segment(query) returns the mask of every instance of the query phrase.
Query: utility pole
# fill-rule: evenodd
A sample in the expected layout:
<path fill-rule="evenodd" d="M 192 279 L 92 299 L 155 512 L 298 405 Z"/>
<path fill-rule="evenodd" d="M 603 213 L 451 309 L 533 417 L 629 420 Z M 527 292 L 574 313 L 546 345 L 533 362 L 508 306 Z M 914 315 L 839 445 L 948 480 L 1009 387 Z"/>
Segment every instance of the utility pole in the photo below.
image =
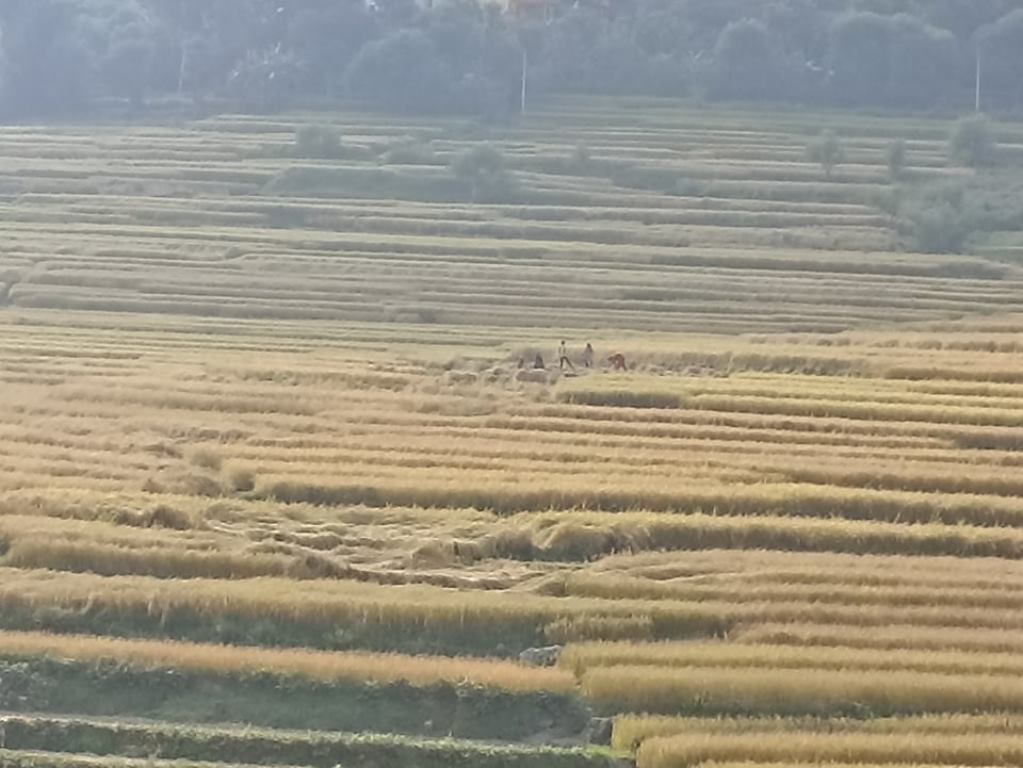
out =
<path fill-rule="evenodd" d="M 527 107 L 528 54 L 526 47 L 523 45 L 522 52 L 521 92 L 520 99 L 520 108 L 521 114 L 525 114 Z"/>
<path fill-rule="evenodd" d="M 976 57 L 975 99 L 975 112 L 980 114 L 981 108 L 982 82 L 982 60 L 980 48 L 978 46 Z"/>

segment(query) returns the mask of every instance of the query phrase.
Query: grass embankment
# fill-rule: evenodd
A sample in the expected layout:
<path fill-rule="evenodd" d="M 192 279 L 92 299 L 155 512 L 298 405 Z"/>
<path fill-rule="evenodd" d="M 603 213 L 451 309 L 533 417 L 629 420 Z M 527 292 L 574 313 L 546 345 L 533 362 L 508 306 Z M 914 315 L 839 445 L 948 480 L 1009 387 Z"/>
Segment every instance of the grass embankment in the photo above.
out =
<path fill-rule="evenodd" d="M 590 715 L 576 694 L 572 675 L 558 670 L 524 667 L 510 662 L 358 653 L 329 653 L 300 649 L 268 649 L 0 631 L 0 675 L 5 682 L 0 694 L 0 710 L 150 718 L 189 722 L 240 722 L 271 727 L 316 728 L 507 740 L 573 738 L 584 732 Z"/>
<path fill-rule="evenodd" d="M 255 768 L 255 764 L 244 765 L 236 762 L 223 763 L 189 760 L 163 760 L 150 757 L 138 758 L 115 756 L 102 757 L 84 754 L 64 754 L 57 752 L 31 751 L 23 751 L 0 749 L 0 764 L 6 768 Z M 264 766 L 261 768 L 275 768 L 275 766 Z M 334 768 L 345 768 L 339 765 Z"/>
<path fill-rule="evenodd" d="M 424 768 L 619 768 L 620 762 L 602 751 L 545 747 L 496 746 L 457 740 L 432 741 L 382 735 L 357 735 L 309 731 L 234 730 L 224 728 L 184 727 L 158 723 L 142 724 L 117 723 L 79 718 L 6 717 L 0 717 L 0 724 L 7 748 L 20 751 L 37 750 L 66 753 L 85 752 L 100 756 L 133 756 L 139 754 L 159 754 L 161 759 L 192 760 L 333 768 L 338 765 L 363 766 L 367 765 L 408 766 Z"/>
<path fill-rule="evenodd" d="M 45 656 L 77 662 L 117 662 L 141 668 L 169 668 L 225 675 L 270 673 L 323 683 L 352 682 L 380 684 L 403 683 L 414 686 L 445 685 L 468 685 L 515 693 L 541 692 L 567 693 L 575 688 L 571 675 L 558 669 L 526 667 L 506 661 L 412 656 L 389 654 L 324 652 L 301 648 L 280 649 L 140 640 L 78 635 L 53 635 L 35 632 L 0 632 L 0 658 Z"/>

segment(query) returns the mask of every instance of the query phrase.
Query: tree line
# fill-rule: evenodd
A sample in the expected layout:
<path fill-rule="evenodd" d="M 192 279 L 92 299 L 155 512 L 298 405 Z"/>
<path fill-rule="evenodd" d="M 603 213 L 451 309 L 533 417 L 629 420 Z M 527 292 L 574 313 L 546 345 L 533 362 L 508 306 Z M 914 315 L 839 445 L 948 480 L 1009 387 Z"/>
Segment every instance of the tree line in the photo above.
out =
<path fill-rule="evenodd" d="M 1010 113 L 1023 107 L 1023 0 L 520 0 L 511 8 L 468 0 L 5 0 L 0 5 L 0 116 L 10 119 L 75 113 L 107 98 L 140 105 L 156 99 L 231 99 L 245 108 L 265 111 L 355 98 L 371 106 L 417 113 L 471 113 L 501 118 L 521 108 L 524 74 L 529 94 L 564 93 L 684 96 L 716 101 L 759 101 L 805 105 L 956 111 L 974 105 L 978 81 L 983 109 Z"/>

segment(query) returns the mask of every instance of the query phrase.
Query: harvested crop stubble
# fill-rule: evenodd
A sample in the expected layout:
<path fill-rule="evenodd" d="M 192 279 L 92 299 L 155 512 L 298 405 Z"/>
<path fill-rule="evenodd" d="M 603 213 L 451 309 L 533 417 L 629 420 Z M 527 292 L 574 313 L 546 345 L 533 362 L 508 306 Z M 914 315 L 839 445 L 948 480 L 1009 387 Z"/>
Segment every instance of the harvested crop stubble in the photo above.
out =
<path fill-rule="evenodd" d="M 821 520 L 768 515 L 657 514 L 645 512 L 606 513 L 566 511 L 561 513 L 542 513 L 517 518 L 527 522 L 540 552 L 564 559 L 589 559 L 614 552 L 638 552 L 656 550 L 748 549 L 897 554 L 1014 557 L 1023 552 L 1023 537 L 1016 529 L 945 525 L 938 523 L 904 524 L 866 520 Z"/>
<path fill-rule="evenodd" d="M 269 578 L 228 581 L 198 579 L 161 580 L 144 577 L 101 577 L 90 574 L 60 574 L 47 571 L 0 570 L 0 620 L 43 622 L 54 608 L 68 609 L 75 614 L 62 616 L 64 624 L 74 618 L 84 622 L 101 615 L 105 624 L 114 615 L 150 632 L 171 632 L 177 621 L 189 632 L 201 618 L 203 632 L 217 628 L 205 619 L 213 618 L 257 623 L 275 622 L 281 631 L 335 631 L 338 624 L 371 629 L 402 638 L 437 632 L 449 639 L 473 637 L 503 638 L 503 644 L 541 641 L 545 627 L 559 622 L 570 627 L 579 619 L 643 619 L 641 626 L 661 637 L 683 637 L 723 632 L 725 624 L 715 606 L 653 604 L 636 601 L 628 603 L 580 598 L 571 601 L 523 592 L 463 591 L 418 585 L 385 586 L 361 582 L 310 580 L 297 593 L 295 581 Z"/>
<path fill-rule="evenodd" d="M 876 521 L 912 523 L 940 522 L 982 526 L 1023 526 L 1023 501 L 999 496 L 830 487 L 788 482 L 760 473 L 761 482 L 746 484 L 699 481 L 695 484 L 685 477 L 669 476 L 664 472 L 640 472 L 608 468 L 600 474 L 557 473 L 548 465 L 541 470 L 514 476 L 498 469 L 463 469 L 458 480 L 438 479 L 436 469 L 428 467 L 390 467 L 385 464 L 366 462 L 349 466 L 350 471 L 358 473 L 358 481 L 340 482 L 327 476 L 300 474 L 263 477 L 255 490 L 259 498 L 288 503 L 305 503 L 336 506 L 351 504 L 378 506 L 471 507 L 504 515 L 541 510 L 651 511 L 679 513 L 712 512 L 721 515 L 756 517 L 778 515 L 812 518 L 843 518 Z"/>
<path fill-rule="evenodd" d="M 565 593 L 585 596 L 658 600 L 717 601 L 741 604 L 799 602 L 828 606 L 938 607 L 943 606 L 983 607 L 1016 610 L 1023 609 L 1023 596 L 1017 591 L 984 586 L 955 589 L 941 584 L 917 586 L 884 586 L 856 583 L 854 575 L 847 584 L 840 574 L 830 580 L 822 575 L 820 586 L 800 581 L 793 583 L 775 583 L 767 575 L 759 582 L 755 579 L 707 579 L 695 580 L 688 577 L 664 578 L 657 575 L 641 578 L 617 573 L 614 582 L 591 574 L 572 574 L 565 577 L 562 588 Z"/>
<path fill-rule="evenodd" d="M 754 623 L 779 623 L 790 622 L 819 625 L 857 625 L 865 632 L 895 624 L 969 628 L 998 628 L 1019 626 L 1023 616 L 1013 603 L 1008 607 L 969 605 L 968 600 L 943 604 L 938 600 L 906 604 L 896 596 L 889 602 L 850 599 L 842 594 L 837 602 L 813 601 L 813 593 L 781 590 L 772 595 L 770 590 L 748 601 L 744 599 L 746 591 L 741 584 L 710 599 L 692 599 L 684 584 L 660 583 L 656 580 L 617 576 L 613 579 L 584 573 L 555 577 L 537 587 L 546 594 L 625 601 L 642 601 L 647 605 L 702 607 L 715 613 L 730 626 L 748 626 Z M 865 596 L 871 593 L 868 585 L 861 590 Z M 857 589 L 850 589 L 853 599 L 857 594 Z"/>
<path fill-rule="evenodd" d="M 857 733 L 870 734 L 903 734 L 913 739 L 925 734 L 948 735 L 969 735 L 990 734 L 996 736 L 1023 735 L 1023 717 L 1004 715 L 952 715 L 867 719 L 838 719 L 765 717 L 761 718 L 708 718 L 635 715 L 624 715 L 615 717 L 613 747 L 633 752 L 641 743 L 651 738 L 686 734 L 699 735 L 776 734 L 780 733 L 807 734 Z"/>
<path fill-rule="evenodd" d="M 949 651 L 887 651 L 871 649 L 807 647 L 690 642 L 668 643 L 575 643 L 567 646 L 558 662 L 580 676 L 592 668 L 626 666 L 687 667 L 720 667 L 732 669 L 857 670 L 883 670 L 953 674 L 969 674 L 1002 675 L 1023 674 L 1023 659 L 1014 654 L 968 653 Z"/>
<path fill-rule="evenodd" d="M 193 578 L 234 579 L 267 576 L 303 576 L 301 558 L 250 552 L 195 552 L 168 547 L 130 548 L 86 541 L 76 542 L 24 536 L 14 541 L 0 561 L 5 566 L 27 569 L 42 568 L 109 575 L 130 574 L 167 578 Z M 327 576 L 331 570 L 342 576 L 346 570 L 339 566 L 333 567 L 323 558 L 320 576 Z"/>
<path fill-rule="evenodd" d="M 408 656 L 389 654 L 323 652 L 305 649 L 274 649 L 174 642 L 120 639 L 79 635 L 53 635 L 42 633 L 0 631 L 0 658 L 30 658 L 45 656 L 80 661 L 112 661 L 148 668 L 169 668 L 225 674 L 269 673 L 324 682 L 393 683 L 402 682 L 417 686 L 440 684 L 481 686 L 509 692 L 553 691 L 568 692 L 576 687 L 571 675 L 560 670 L 528 667 L 506 661 Z"/>
<path fill-rule="evenodd" d="M 1015 675 L 940 674 L 885 670 L 881 671 L 808 669 L 796 674 L 788 669 L 617 666 L 591 669 L 582 675 L 582 688 L 587 697 L 605 712 L 638 712 L 712 715 L 847 716 L 943 713 L 970 711 L 1023 712 L 1023 682 Z"/>
<path fill-rule="evenodd" d="M 939 650 L 950 649 L 991 653 L 1023 653 L 1023 635 L 1015 630 L 984 627 L 956 626 L 936 627 L 894 623 L 886 626 L 866 626 L 837 623 L 808 623 L 797 620 L 789 623 L 768 622 L 737 626 L 729 635 L 730 640 L 738 643 L 790 645 L 800 647 L 843 647 L 869 649 L 906 649 Z"/>
<path fill-rule="evenodd" d="M 959 735 L 930 734 L 911 736 L 904 734 L 769 734 L 699 734 L 651 738 L 642 744 L 637 753 L 637 768 L 679 768 L 706 763 L 726 762 L 824 764 L 838 763 L 865 764 L 924 764 L 966 766 L 1017 766 L 1023 759 L 1023 741 L 1017 736 L 1001 736 L 989 734 Z"/>
<path fill-rule="evenodd" d="M 1023 562 L 997 558 L 922 557 L 918 556 L 855 554 L 757 550 L 706 549 L 681 556 L 670 551 L 660 552 L 624 553 L 611 556 L 592 566 L 591 571 L 653 578 L 659 580 L 705 575 L 726 582 L 743 580 L 758 584 L 763 578 L 774 584 L 816 584 L 820 581 L 851 586 L 900 586 L 915 587 L 935 585 L 968 589 L 988 588 L 1008 592 L 1023 592 Z"/>

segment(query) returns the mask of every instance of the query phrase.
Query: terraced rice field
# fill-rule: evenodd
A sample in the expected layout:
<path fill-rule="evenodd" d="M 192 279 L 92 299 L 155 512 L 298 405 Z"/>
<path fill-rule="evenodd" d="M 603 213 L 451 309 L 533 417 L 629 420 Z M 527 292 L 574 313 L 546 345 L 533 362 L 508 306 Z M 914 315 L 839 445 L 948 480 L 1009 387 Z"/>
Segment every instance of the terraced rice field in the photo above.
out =
<path fill-rule="evenodd" d="M 943 160 L 946 123 L 885 118 L 841 119 L 848 160 L 828 181 L 802 150 L 832 116 L 688 110 L 671 103 L 566 102 L 544 108 L 510 129 L 368 115 L 224 116 L 177 125 L 70 125 L 0 128 L 0 393 L 0 763 L 24 768 L 116 766 L 580 766 L 1017 765 L 1023 758 L 1023 661 L 1023 269 L 994 259 L 908 253 L 876 198 L 888 189 L 883 148 L 904 136 L 917 177 L 954 176 Z M 503 150 L 516 183 L 505 202 L 472 204 L 447 167 L 452 155 L 484 138 Z M 300 160 L 291 150 L 296 125 L 328 120 L 344 131 L 344 158 Z M 592 341 L 598 366 L 565 374 L 518 370 L 539 351 L 550 364 L 563 337 L 575 357 Z M 520 651 L 562 644 L 556 667 L 527 666 Z M 998 126 L 1007 158 L 1023 157 L 1023 128 Z M 605 359 L 622 352 L 631 370 L 612 372 Z"/>

